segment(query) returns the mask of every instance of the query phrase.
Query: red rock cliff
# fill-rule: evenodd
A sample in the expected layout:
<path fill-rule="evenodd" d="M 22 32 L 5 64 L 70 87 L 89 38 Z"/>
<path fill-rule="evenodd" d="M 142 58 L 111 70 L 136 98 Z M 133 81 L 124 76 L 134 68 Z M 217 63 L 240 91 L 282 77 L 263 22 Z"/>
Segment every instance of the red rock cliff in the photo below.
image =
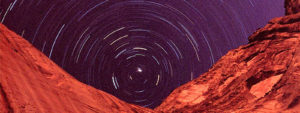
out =
<path fill-rule="evenodd" d="M 126 103 L 109 94 L 86 85 L 78 81 L 59 67 L 24 39 L 7 29 L 4 25 L 0 24 L 0 101 L 0 113 L 27 113 L 81 113 L 97 112 L 114 113 L 121 112 L 125 113 L 136 112 L 153 112 L 151 110 Z"/>
<path fill-rule="evenodd" d="M 240 47 L 230 51 L 224 56 L 207 72 L 202 75 L 198 78 L 174 90 L 164 101 L 160 106 L 154 109 L 159 112 L 216 112 L 229 113 L 233 112 L 270 113 L 277 112 L 300 113 L 300 17 L 298 0 L 287 0 L 286 3 L 290 4 L 287 9 L 289 15 L 287 16 L 272 19 L 265 27 L 258 30 L 253 35 L 249 37 L 249 44 Z"/>

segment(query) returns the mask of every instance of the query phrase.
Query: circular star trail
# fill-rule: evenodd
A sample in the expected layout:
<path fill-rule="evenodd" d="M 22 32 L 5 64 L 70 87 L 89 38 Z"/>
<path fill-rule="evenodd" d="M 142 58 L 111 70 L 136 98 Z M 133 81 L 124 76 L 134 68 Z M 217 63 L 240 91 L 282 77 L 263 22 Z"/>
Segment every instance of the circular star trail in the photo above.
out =
<path fill-rule="evenodd" d="M 30 0 L 2 0 L 0 3 L 0 21 L 28 40 L 45 54 L 77 79 L 89 85 L 107 92 L 127 102 L 151 108 L 153 108 L 161 103 L 164 98 L 175 88 L 197 77 L 202 73 L 206 71 L 223 55 L 229 50 L 247 42 L 248 35 L 255 31 L 256 28 L 262 26 L 271 18 L 283 15 L 283 9 L 280 9 L 283 0 L 276 0 L 272 1 L 266 0 L 261 1 L 257 0 L 246 0 L 242 1 L 224 0 L 194 0 L 122 0 Z"/>

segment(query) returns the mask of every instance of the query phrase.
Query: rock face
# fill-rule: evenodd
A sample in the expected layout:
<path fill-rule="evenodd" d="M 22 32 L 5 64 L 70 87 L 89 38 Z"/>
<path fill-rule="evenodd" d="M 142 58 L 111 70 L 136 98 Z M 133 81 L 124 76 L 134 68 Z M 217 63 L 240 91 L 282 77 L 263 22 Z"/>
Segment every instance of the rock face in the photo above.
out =
<path fill-rule="evenodd" d="M 126 112 L 153 112 L 149 109 L 140 107 L 126 103 L 109 94 L 91 87 L 80 82 L 75 79 L 70 75 L 60 68 L 39 51 L 32 46 L 29 42 L 7 29 L 4 25 L 0 24 L 0 97 L 0 113 L 13 113 L 11 112 L 20 113 L 32 112 L 39 113 L 75 113 L 104 112 L 109 113 Z"/>
<path fill-rule="evenodd" d="M 295 14 L 299 12 L 300 12 L 300 0 L 285 0 L 285 4 L 286 12 L 285 10 L 286 15 Z"/>
<path fill-rule="evenodd" d="M 207 72 L 202 75 L 198 78 L 174 90 L 155 111 L 126 103 L 109 94 L 93 88 L 78 81 L 60 68 L 25 40 L 11 31 L 1 24 L 0 25 L 0 113 L 14 112 L 18 113 L 31 112 L 70 113 L 104 112 L 108 113 L 125 112 L 127 113 L 134 112 L 220 112 L 224 113 L 239 112 L 253 112 L 257 113 L 261 112 L 268 113 L 277 112 L 300 113 L 300 19 L 299 6 L 300 0 L 286 0 L 285 4 L 287 16 L 273 19 L 265 27 L 258 30 L 249 38 L 249 44 L 240 47 L 230 51 L 224 56 Z"/>
<path fill-rule="evenodd" d="M 249 44 L 230 51 L 224 56 L 207 72 L 202 75 L 198 78 L 174 90 L 164 101 L 159 107 L 155 108 L 156 111 L 161 112 L 229 112 L 253 112 L 257 113 L 262 112 L 266 113 L 279 112 L 300 113 L 300 13 L 293 14 L 300 10 L 294 9 L 294 7 L 300 7 L 297 5 L 286 11 L 291 15 L 272 19 L 265 27 L 258 30 L 253 35 L 249 37 Z M 299 3 L 299 1 L 291 0 L 285 3 Z"/>

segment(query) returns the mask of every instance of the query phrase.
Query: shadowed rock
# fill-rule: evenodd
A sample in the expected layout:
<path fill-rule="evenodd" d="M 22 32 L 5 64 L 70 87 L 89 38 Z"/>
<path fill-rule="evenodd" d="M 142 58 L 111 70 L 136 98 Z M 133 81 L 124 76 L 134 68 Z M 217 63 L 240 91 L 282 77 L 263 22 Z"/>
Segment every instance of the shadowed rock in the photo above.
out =
<path fill-rule="evenodd" d="M 299 12 L 300 12 L 300 0 L 285 0 L 285 9 L 286 7 L 285 13 L 286 15 L 295 14 Z"/>

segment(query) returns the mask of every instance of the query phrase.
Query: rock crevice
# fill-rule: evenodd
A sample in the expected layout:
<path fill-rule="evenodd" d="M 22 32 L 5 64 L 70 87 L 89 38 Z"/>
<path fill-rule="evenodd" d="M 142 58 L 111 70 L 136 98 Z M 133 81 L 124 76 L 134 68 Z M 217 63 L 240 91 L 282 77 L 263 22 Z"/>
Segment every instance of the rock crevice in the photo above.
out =
<path fill-rule="evenodd" d="M 1 99 L 0 100 L 2 105 L 0 105 L 0 109 L 4 111 L 9 113 L 13 113 L 14 112 L 11 106 L 8 97 L 7 99 L 7 95 L 3 89 L 2 85 L 1 84 L 0 82 L 0 97 Z"/>

